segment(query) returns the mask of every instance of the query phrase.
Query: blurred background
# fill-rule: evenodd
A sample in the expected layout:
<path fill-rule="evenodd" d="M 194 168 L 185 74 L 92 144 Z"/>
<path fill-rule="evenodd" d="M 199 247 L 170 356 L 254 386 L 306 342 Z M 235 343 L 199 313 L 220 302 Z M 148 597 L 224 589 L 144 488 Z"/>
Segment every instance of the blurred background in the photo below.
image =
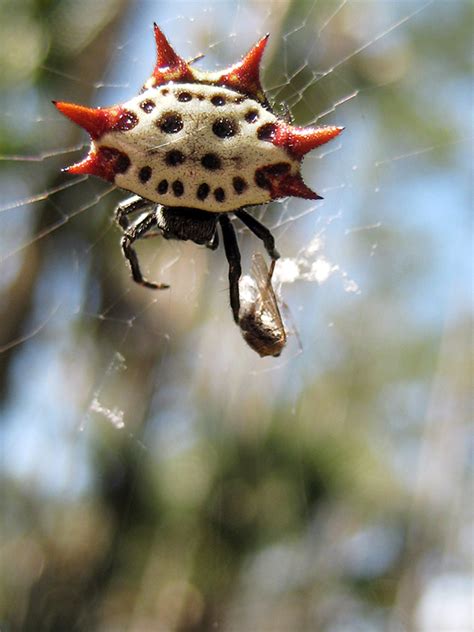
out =
<path fill-rule="evenodd" d="M 1 0 L 0 5 L 0 410 L 2 517 L 0 615 L 1 632 L 84 630 L 190 632 L 304 632 L 441 631 L 466 632 L 472 629 L 472 487 L 473 443 L 469 422 L 472 375 L 469 355 L 472 269 L 472 3 L 463 0 L 411 2 L 272 0 L 254 1 Z M 305 181 L 325 197 L 323 201 L 288 200 L 252 211 L 273 230 L 286 265 L 277 269 L 290 341 L 281 357 L 261 359 L 247 347 L 230 315 L 225 254 L 182 243 L 148 239 L 137 247 L 148 277 L 171 284 L 167 292 L 154 293 L 132 284 L 120 247 L 112 209 L 125 195 L 106 183 L 59 172 L 87 152 L 87 136 L 52 108 L 52 98 L 94 106 L 121 103 L 136 94 L 154 65 L 153 20 L 160 25 L 181 56 L 205 54 L 198 67 L 214 69 L 234 63 L 266 32 L 272 33 L 261 70 L 264 85 L 278 113 L 292 112 L 295 124 L 344 124 L 344 135 L 305 158 Z M 245 272 L 261 243 L 239 227 Z"/>

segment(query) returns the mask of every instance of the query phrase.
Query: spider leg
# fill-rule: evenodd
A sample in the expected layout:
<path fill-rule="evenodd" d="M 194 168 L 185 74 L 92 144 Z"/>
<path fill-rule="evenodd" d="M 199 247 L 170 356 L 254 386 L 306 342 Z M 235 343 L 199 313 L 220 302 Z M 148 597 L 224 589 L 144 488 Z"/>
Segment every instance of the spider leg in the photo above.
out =
<path fill-rule="evenodd" d="M 152 211 L 127 229 L 124 234 L 121 240 L 121 244 L 124 255 L 128 262 L 130 267 L 133 279 L 135 282 L 145 287 L 153 289 L 165 289 L 170 286 L 164 283 L 159 284 L 149 281 L 143 277 L 136 252 L 132 244 L 137 240 L 142 238 L 157 225 L 157 221 L 156 213 Z"/>
<path fill-rule="evenodd" d="M 228 215 L 222 214 L 219 218 L 222 231 L 224 245 L 226 257 L 229 264 L 229 271 L 228 275 L 229 281 L 230 301 L 234 319 L 237 324 L 239 323 L 240 297 L 239 292 L 239 281 L 241 274 L 241 259 L 235 232 Z"/>
<path fill-rule="evenodd" d="M 127 215 L 146 208 L 150 208 L 157 205 L 139 196 L 133 196 L 124 200 L 117 205 L 115 212 L 115 221 L 124 231 L 127 230 L 130 225 Z"/>
<path fill-rule="evenodd" d="M 212 239 L 207 245 L 206 243 L 206 247 L 212 250 L 216 250 L 218 248 L 219 244 L 219 236 L 217 231 L 217 229 L 212 238 Z"/>
<path fill-rule="evenodd" d="M 280 255 L 275 247 L 275 240 L 269 229 L 262 224 L 251 215 L 241 208 L 240 210 L 234 211 L 234 213 L 258 238 L 262 240 L 264 246 L 272 260 L 269 273 L 269 279 L 271 279 L 273 272 L 276 260 L 280 258 Z"/>

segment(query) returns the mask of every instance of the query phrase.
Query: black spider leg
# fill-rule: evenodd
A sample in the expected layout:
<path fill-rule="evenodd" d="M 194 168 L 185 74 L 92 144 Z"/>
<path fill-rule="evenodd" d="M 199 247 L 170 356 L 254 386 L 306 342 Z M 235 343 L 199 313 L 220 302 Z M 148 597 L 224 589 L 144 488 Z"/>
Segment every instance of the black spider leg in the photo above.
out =
<path fill-rule="evenodd" d="M 120 227 L 125 231 L 130 227 L 130 223 L 126 215 L 155 206 L 157 205 L 139 196 L 133 196 L 124 200 L 117 205 L 115 212 L 115 220 Z"/>
<path fill-rule="evenodd" d="M 262 224 L 246 211 L 242 209 L 233 212 L 258 238 L 262 240 L 264 246 L 268 254 L 272 260 L 269 272 L 269 281 L 272 277 L 276 260 L 280 258 L 280 255 L 275 247 L 275 240 L 269 229 Z"/>
<path fill-rule="evenodd" d="M 241 274 L 241 259 L 236 236 L 235 231 L 228 216 L 224 214 L 219 217 L 219 221 L 221 226 L 225 251 L 226 257 L 229 264 L 229 271 L 228 275 L 229 281 L 230 301 L 234 319 L 237 324 L 239 323 L 240 297 L 239 292 L 239 281 Z"/>
<path fill-rule="evenodd" d="M 121 244 L 124 255 L 130 266 L 133 279 L 135 282 L 145 287 L 153 289 L 164 289 L 169 288 L 169 285 L 161 283 L 161 284 L 151 282 L 144 278 L 142 274 L 135 249 L 133 247 L 133 243 L 139 239 L 146 237 L 146 234 L 156 226 L 158 221 L 155 211 L 153 210 L 126 230 L 121 240 Z"/>

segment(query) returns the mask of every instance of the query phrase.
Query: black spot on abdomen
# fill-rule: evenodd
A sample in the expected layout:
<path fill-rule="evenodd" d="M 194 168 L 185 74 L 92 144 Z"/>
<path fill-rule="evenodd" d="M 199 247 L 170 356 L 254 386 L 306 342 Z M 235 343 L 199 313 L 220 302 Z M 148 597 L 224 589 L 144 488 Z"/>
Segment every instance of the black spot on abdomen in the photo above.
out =
<path fill-rule="evenodd" d="M 216 170 L 221 168 L 221 161 L 218 155 L 211 153 L 207 153 L 202 157 L 201 162 L 202 166 L 209 170 Z"/>
<path fill-rule="evenodd" d="M 169 185 L 167 180 L 166 179 L 162 179 L 157 186 L 157 189 L 156 189 L 159 194 L 166 194 L 168 190 Z"/>
<path fill-rule="evenodd" d="M 166 163 L 170 166 L 176 166 L 183 163 L 185 161 L 185 157 L 183 153 L 181 151 L 177 150 L 172 150 L 168 152 L 167 153 L 165 159 Z"/>
<path fill-rule="evenodd" d="M 181 197 L 184 193 L 184 187 L 183 183 L 179 180 L 175 180 L 172 184 L 172 188 L 173 192 L 176 197 Z"/>
<path fill-rule="evenodd" d="M 272 189 L 272 179 L 281 177 L 289 173 L 291 169 L 291 164 L 284 162 L 272 164 L 256 170 L 255 175 L 255 183 L 261 188 L 268 189 Z"/>
<path fill-rule="evenodd" d="M 221 106 L 225 105 L 226 101 L 225 97 L 221 95 L 216 95 L 211 98 L 211 102 L 213 105 L 218 107 Z"/>
<path fill-rule="evenodd" d="M 259 117 L 259 112 L 255 109 L 250 109 L 245 115 L 245 119 L 248 123 L 252 123 L 256 122 Z"/>
<path fill-rule="evenodd" d="M 166 133 L 171 134 L 177 133 L 182 130 L 184 125 L 182 119 L 181 115 L 175 112 L 168 112 L 159 119 L 158 124 L 162 132 Z"/>
<path fill-rule="evenodd" d="M 148 113 L 152 112 L 155 107 L 156 107 L 155 104 L 152 100 L 148 99 L 140 103 L 140 108 L 146 113 Z"/>
<path fill-rule="evenodd" d="M 124 110 L 117 121 L 112 127 L 112 131 L 128 131 L 134 128 L 138 123 L 138 117 L 133 113 L 127 110 Z"/>
<path fill-rule="evenodd" d="M 255 181 L 258 187 L 265 189 L 269 189 L 271 185 L 268 179 L 263 171 L 259 170 L 258 169 L 255 173 Z"/>
<path fill-rule="evenodd" d="M 225 192 L 223 188 L 221 187 L 219 187 L 214 190 L 214 196 L 217 202 L 223 202 L 225 199 Z"/>
<path fill-rule="evenodd" d="M 233 178 L 233 187 L 236 193 L 241 195 L 248 186 L 246 182 L 243 178 L 237 176 Z"/>
<path fill-rule="evenodd" d="M 185 91 L 178 93 L 178 101 L 183 102 L 188 102 L 192 100 L 192 94 L 186 91 Z"/>
<path fill-rule="evenodd" d="M 139 179 L 142 183 L 146 183 L 151 177 L 152 173 L 152 170 L 150 166 L 143 166 L 139 171 L 138 175 Z"/>
<path fill-rule="evenodd" d="M 213 132 L 218 138 L 225 139 L 234 136 L 238 131 L 238 123 L 231 118 L 217 118 L 212 127 Z"/>
<path fill-rule="evenodd" d="M 272 141 L 275 135 L 276 131 L 276 125 L 272 123 L 268 123 L 259 127 L 257 131 L 257 136 L 259 140 L 268 141 Z"/>
<path fill-rule="evenodd" d="M 203 201 L 208 197 L 210 190 L 210 186 L 206 183 L 201 183 L 198 188 L 196 195 L 199 200 Z"/>

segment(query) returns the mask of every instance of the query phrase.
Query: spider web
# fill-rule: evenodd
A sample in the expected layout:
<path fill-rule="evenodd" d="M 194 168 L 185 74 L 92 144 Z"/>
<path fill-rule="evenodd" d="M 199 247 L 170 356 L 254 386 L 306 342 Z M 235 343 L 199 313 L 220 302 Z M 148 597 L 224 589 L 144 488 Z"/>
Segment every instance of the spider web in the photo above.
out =
<path fill-rule="evenodd" d="M 445 379 L 455 349 L 462 348 L 454 325 L 469 310 L 463 289 L 472 271 L 461 254 L 469 249 L 464 232 L 467 185 L 460 168 L 468 160 L 472 137 L 461 127 L 470 96 L 464 83 L 452 81 L 435 105 L 431 99 L 439 57 L 430 58 L 423 37 L 441 21 L 452 23 L 467 3 L 426 1 L 388 2 L 239 2 L 136 3 L 129 8 L 100 78 L 67 73 L 59 64 L 41 68 L 63 92 L 17 93 L 4 97 L 3 126 L 14 129 L 32 151 L 2 154 L 0 290 L 9 302 L 0 312 L 17 309 L 22 296 L 18 280 L 40 266 L 22 330 L 1 342 L 0 354 L 11 359 L 9 393 L 4 409 L 6 445 L 16 446 L 3 465 L 7 475 L 22 481 L 37 476 L 41 495 L 82 497 L 94 485 L 90 446 L 98 432 L 114 442 L 118 433 L 141 452 L 162 462 L 185 453 L 200 441 L 203 428 L 223 447 L 228 433 L 265 433 L 270 417 L 263 415 L 257 430 L 248 427 L 247 418 L 260 421 L 253 411 L 275 403 L 291 413 L 287 423 L 296 425 L 309 405 L 318 417 L 318 399 L 303 398 L 306 386 L 351 363 L 366 343 L 367 328 L 374 327 L 381 342 L 395 330 L 391 359 L 398 345 L 426 330 L 439 337 L 437 371 L 382 384 L 374 407 L 385 421 L 384 431 L 369 425 L 354 432 L 358 410 L 354 392 L 331 406 L 332 428 L 321 430 L 323 438 L 342 432 L 368 441 L 374 450 L 384 440 L 392 474 L 410 502 L 446 509 L 453 522 L 442 538 L 443 554 L 456 560 L 455 571 L 440 561 L 431 581 L 421 582 L 418 601 L 411 607 L 420 630 L 434 629 L 436 594 L 452 597 L 451 623 L 457 617 L 462 630 L 465 601 L 453 597 L 466 594 L 465 533 L 471 517 L 458 507 L 466 486 L 462 466 L 463 414 L 449 431 L 451 452 L 441 450 L 449 430 L 438 408 L 459 408 L 454 385 Z M 263 84 L 276 111 L 300 125 L 344 124 L 345 134 L 304 159 L 304 180 L 325 198 L 318 202 L 290 199 L 252 210 L 274 235 L 282 258 L 275 269 L 275 282 L 290 336 L 283 357 L 262 359 L 248 349 L 232 321 L 227 294 L 227 265 L 222 252 L 210 253 L 191 244 L 151 239 L 137 247 L 147 277 L 170 284 L 170 291 L 153 293 L 134 286 L 122 257 L 111 212 L 124 193 L 91 178 L 52 175 L 84 154 L 87 144 L 49 105 L 50 98 L 77 101 L 75 94 L 88 94 L 92 106 L 120 103 L 135 94 L 153 64 L 152 22 L 156 20 L 178 52 L 189 59 L 203 53 L 198 66 L 212 70 L 235 62 L 266 31 L 272 34 L 263 65 Z M 227 631 L 243 616 L 246 629 L 259 629 L 266 616 L 251 597 L 257 586 L 263 590 L 263 603 L 272 603 L 283 590 L 311 581 L 313 570 L 303 559 L 314 550 L 309 531 L 298 544 L 277 544 L 255 556 L 227 614 Z M 392 528 L 384 530 L 377 521 L 338 540 L 333 553 L 340 563 L 366 577 L 391 560 L 399 544 Z M 391 615 L 365 607 L 353 594 L 331 629 L 380 629 L 381 621 L 395 626 L 410 600 L 410 571 L 403 574 Z M 240 226 L 238 233 L 245 273 L 261 244 Z M 319 519 L 322 541 L 328 546 L 342 509 Z M 415 111 L 433 107 L 433 121 L 415 117 L 397 97 L 411 91 Z M 437 261 L 418 258 L 415 242 L 437 249 Z M 372 538 L 381 545 L 382 556 L 361 558 Z M 230 410 L 241 410 L 239 429 L 224 428 Z M 403 311 L 385 288 L 400 281 Z M 408 281 L 419 277 L 419 293 L 408 293 Z M 289 609 L 280 630 L 296 625 Z M 96 18 L 99 23 L 113 3 L 104 2 Z M 291 560 L 291 579 L 277 570 Z M 304 473 L 300 475 L 300 493 L 309 494 Z M 441 218 L 442 204 L 453 213 L 450 221 Z M 407 527 L 414 546 L 415 517 Z M 414 452 L 413 427 L 417 422 L 418 449 Z M 399 407 L 403 407 L 406 427 L 400 429 Z M 450 177 L 435 181 L 443 166 Z M 448 83 L 448 64 L 439 71 Z M 447 476 L 441 483 L 435 467 Z M 440 123 L 449 113 L 451 126 Z M 451 401 L 442 395 L 451 386 Z M 303 454 L 304 438 L 296 440 Z M 432 499 L 435 486 L 441 498 Z M 398 318 L 406 329 L 400 334 Z"/>

